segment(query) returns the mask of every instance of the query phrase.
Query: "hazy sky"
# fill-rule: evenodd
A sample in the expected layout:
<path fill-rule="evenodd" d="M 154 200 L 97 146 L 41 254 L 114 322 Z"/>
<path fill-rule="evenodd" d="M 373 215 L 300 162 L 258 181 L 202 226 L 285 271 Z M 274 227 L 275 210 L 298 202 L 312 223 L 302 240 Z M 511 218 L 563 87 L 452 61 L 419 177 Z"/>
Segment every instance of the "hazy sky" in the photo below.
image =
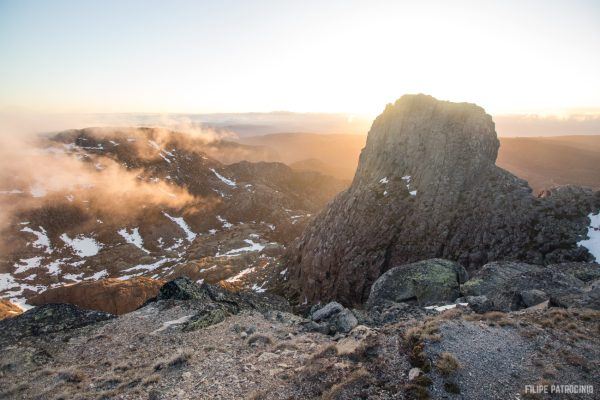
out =
<path fill-rule="evenodd" d="M 0 0 L 0 107 L 24 107 L 39 111 L 82 112 L 226 112 L 283 110 L 363 113 L 373 115 L 404 93 L 424 92 L 446 100 L 478 102 L 491 113 L 558 113 L 585 109 L 596 113 L 600 108 L 600 1 L 388 1 L 156 1 L 55 1 Z"/>

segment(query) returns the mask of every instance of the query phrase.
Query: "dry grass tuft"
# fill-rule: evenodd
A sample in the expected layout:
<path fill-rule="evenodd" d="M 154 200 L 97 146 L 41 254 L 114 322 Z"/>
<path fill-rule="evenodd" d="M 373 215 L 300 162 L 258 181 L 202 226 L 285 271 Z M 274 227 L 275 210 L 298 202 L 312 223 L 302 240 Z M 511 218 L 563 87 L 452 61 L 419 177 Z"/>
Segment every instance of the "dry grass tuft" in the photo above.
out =
<path fill-rule="evenodd" d="M 333 385 L 330 389 L 325 392 L 321 398 L 323 400 L 332 400 L 345 399 L 349 398 L 347 394 L 344 393 L 348 390 L 351 390 L 352 387 L 357 385 L 364 386 L 368 385 L 372 379 L 371 374 L 367 370 L 363 368 L 359 368 L 353 372 L 347 379 L 339 383 Z"/>
<path fill-rule="evenodd" d="M 455 372 L 462 367 L 454 355 L 448 352 L 443 352 L 438 359 L 435 364 L 436 367 L 440 374 L 444 376 L 448 376 Z"/>
<path fill-rule="evenodd" d="M 183 350 L 167 361 L 161 361 L 155 364 L 154 369 L 156 371 L 162 370 L 168 368 L 179 368 L 183 366 L 188 364 L 192 357 L 192 352 L 188 350 Z"/>

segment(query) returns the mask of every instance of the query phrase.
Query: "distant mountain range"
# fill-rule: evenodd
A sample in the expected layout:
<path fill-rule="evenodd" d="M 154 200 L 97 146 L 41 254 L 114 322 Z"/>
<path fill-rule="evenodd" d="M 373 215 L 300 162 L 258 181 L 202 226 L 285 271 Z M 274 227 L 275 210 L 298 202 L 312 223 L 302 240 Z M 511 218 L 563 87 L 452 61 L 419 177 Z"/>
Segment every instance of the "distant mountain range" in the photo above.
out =
<path fill-rule="evenodd" d="M 500 137 L 500 148 L 496 164 L 501 167 L 528 181 L 534 192 L 561 185 L 572 184 L 600 189 L 600 135 L 565 136 L 514 138 Z M 358 164 L 358 158 L 366 140 L 366 136 L 358 135 L 324 135 L 305 133 L 282 133 L 237 139 L 241 143 L 271 149 L 271 156 L 278 155 L 270 160 L 283 162 L 296 169 L 317 171 L 346 180 L 351 180 Z"/>

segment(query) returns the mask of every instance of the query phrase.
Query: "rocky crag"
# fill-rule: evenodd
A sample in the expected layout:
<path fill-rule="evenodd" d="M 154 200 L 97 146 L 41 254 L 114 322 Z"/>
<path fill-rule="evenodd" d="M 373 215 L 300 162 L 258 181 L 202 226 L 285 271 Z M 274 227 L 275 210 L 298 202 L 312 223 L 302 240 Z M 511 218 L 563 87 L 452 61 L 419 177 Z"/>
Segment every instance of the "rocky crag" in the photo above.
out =
<path fill-rule="evenodd" d="M 541 265 L 571 261 L 594 261 L 594 256 L 577 243 L 586 238 L 591 213 L 597 213 L 600 206 L 600 193 L 577 187 L 559 187 L 535 198 L 526 182 L 495 165 L 499 144 L 491 116 L 474 104 L 439 101 L 427 95 L 406 95 L 387 107 L 373 123 L 351 187 L 340 195 L 313 220 L 295 244 L 288 249 L 286 272 L 282 275 L 300 301 L 312 302 L 335 299 L 346 304 L 356 304 L 367 300 L 372 283 L 386 271 L 396 265 L 437 257 L 457 261 L 471 273 L 489 261 L 502 260 L 518 260 Z"/>

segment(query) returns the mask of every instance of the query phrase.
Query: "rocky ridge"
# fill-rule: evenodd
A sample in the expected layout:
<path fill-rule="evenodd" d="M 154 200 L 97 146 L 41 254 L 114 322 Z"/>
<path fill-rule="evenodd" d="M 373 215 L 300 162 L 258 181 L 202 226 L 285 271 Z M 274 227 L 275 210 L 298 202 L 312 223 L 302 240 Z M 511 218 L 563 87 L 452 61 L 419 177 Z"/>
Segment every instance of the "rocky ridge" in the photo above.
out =
<path fill-rule="evenodd" d="M 209 155 L 244 153 L 248 150 L 242 145 L 222 141 L 209 142 L 181 133 L 151 128 L 91 128 L 64 132 L 41 139 L 35 150 L 50 157 L 69 161 L 102 184 L 121 184 L 108 178 L 131 177 L 149 189 L 149 194 L 158 193 L 166 199 L 165 204 L 142 198 L 132 205 L 119 198 L 115 199 L 95 196 L 102 187 L 81 183 L 75 184 L 69 189 L 54 193 L 51 186 L 27 187 L 17 181 L 14 190 L 0 192 L 0 201 L 19 205 L 6 225 L 1 228 L 4 242 L 0 248 L 0 296 L 22 303 L 46 290 L 81 282 L 97 282 L 106 278 L 123 280 L 138 277 L 166 280 L 185 275 L 197 281 L 224 282 L 230 289 L 245 287 L 261 291 L 268 279 L 266 271 L 277 262 L 286 245 L 300 233 L 306 221 L 343 187 L 343 182 L 312 172 L 297 172 L 280 163 L 253 163 L 242 161 L 231 164 L 223 164 Z M 78 288 L 66 287 L 59 292 L 70 299 L 78 296 Z M 99 308 L 119 313 L 131 307 L 117 310 L 107 298 L 106 305 Z M 55 298 L 56 291 L 41 296 Z M 93 305 L 79 302 L 83 307 Z"/>

